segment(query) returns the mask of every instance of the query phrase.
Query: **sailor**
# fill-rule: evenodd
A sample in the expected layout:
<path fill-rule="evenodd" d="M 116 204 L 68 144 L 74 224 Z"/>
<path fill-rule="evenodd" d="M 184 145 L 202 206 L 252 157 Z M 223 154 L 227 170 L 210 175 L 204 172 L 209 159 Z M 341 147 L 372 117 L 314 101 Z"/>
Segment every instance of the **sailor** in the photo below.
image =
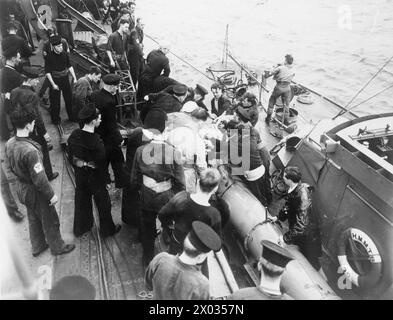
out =
<path fill-rule="evenodd" d="M 51 85 L 49 94 L 50 104 L 50 112 L 52 121 L 54 125 L 60 124 L 61 120 L 60 115 L 60 95 L 62 91 L 68 117 L 71 121 L 72 117 L 72 91 L 68 76 L 70 72 L 75 83 L 77 80 L 74 70 L 70 62 L 69 54 L 64 51 L 62 42 L 60 36 L 56 35 L 49 39 L 52 48 L 53 49 L 44 56 L 45 64 L 45 73 Z"/>
<path fill-rule="evenodd" d="M 210 291 L 209 280 L 200 272 L 200 266 L 207 258 L 208 254 L 212 251 L 219 251 L 221 247 L 221 242 L 220 238 L 214 231 L 214 230 L 204 223 L 199 221 L 194 221 L 188 234 L 184 240 L 183 249 L 180 255 L 173 255 L 163 252 L 154 257 L 146 271 L 145 278 L 147 290 L 153 290 L 153 299 L 158 300 L 206 300 L 210 299 Z"/>
<path fill-rule="evenodd" d="M 252 193 L 264 206 L 268 206 L 272 199 L 271 189 L 269 176 L 270 162 L 270 156 L 263 144 L 259 134 L 252 126 L 250 122 L 249 113 L 245 112 L 241 109 L 237 109 L 236 113 L 237 119 L 229 122 L 226 127 L 229 133 L 229 154 L 231 157 L 235 154 L 241 155 L 241 161 L 237 158 L 230 158 L 230 162 L 232 167 L 232 171 L 237 170 L 243 174 L 243 180 L 248 188 Z M 237 153 L 232 153 L 231 148 L 238 148 Z"/>
<path fill-rule="evenodd" d="M 79 119 L 83 125 L 83 128 L 74 130 L 68 139 L 68 149 L 75 168 L 75 179 L 76 183 L 75 196 L 74 232 L 75 236 L 80 236 L 92 229 L 94 220 L 92 206 L 92 198 L 93 196 L 98 209 L 100 224 L 100 232 L 103 237 L 111 236 L 120 231 L 120 225 L 115 225 L 112 219 L 111 212 L 111 201 L 108 192 L 106 188 L 105 173 L 107 169 L 106 162 L 105 147 L 99 135 L 93 131 L 101 124 L 101 115 L 92 103 L 88 103 L 79 113 Z"/>
<path fill-rule="evenodd" d="M 211 90 L 214 96 L 214 97 L 211 101 L 211 108 L 210 112 L 216 116 L 218 117 L 228 110 L 229 109 L 231 109 L 231 104 L 229 100 L 223 95 L 223 89 L 221 85 L 217 83 L 213 83 L 211 87 Z"/>
<path fill-rule="evenodd" d="M 73 120 L 77 119 L 79 113 L 90 99 L 92 92 L 99 89 L 99 83 L 101 79 L 101 70 L 95 66 L 91 66 L 88 72 L 85 76 L 78 79 L 73 88 L 72 100 L 73 110 L 72 114 Z"/>
<path fill-rule="evenodd" d="M 187 97 L 184 102 L 185 103 L 189 101 L 195 101 L 198 106 L 199 107 L 204 109 L 208 111 L 207 107 L 206 106 L 203 101 L 205 97 L 208 93 L 207 89 L 206 89 L 202 86 L 198 84 L 197 84 L 195 88 L 189 88 L 188 91 L 189 91 Z"/>
<path fill-rule="evenodd" d="M 143 70 L 144 66 L 144 60 L 142 48 L 137 39 L 138 35 L 136 30 L 132 30 L 128 38 L 127 43 L 127 58 L 130 68 L 130 72 L 133 83 L 136 89 L 138 81 L 140 75 Z"/>
<path fill-rule="evenodd" d="M 131 174 L 131 185 L 140 190 L 141 200 L 141 238 L 143 250 L 143 263 L 146 267 L 154 256 L 154 243 L 156 235 L 156 218 L 159 210 L 171 199 L 173 195 L 185 189 L 184 174 L 182 166 L 179 163 L 179 154 L 175 151 L 174 147 L 165 142 L 162 133 L 165 127 L 165 123 L 167 116 L 163 110 L 157 109 L 153 109 L 147 115 L 145 121 L 147 127 L 149 123 L 156 122 L 160 124 L 160 130 L 153 135 L 150 143 L 140 146 L 137 150 L 135 156 Z"/>
<path fill-rule="evenodd" d="M 51 139 L 47 131 L 39 109 L 40 101 L 39 97 L 35 92 L 35 87 L 37 86 L 41 72 L 40 68 L 25 66 L 22 71 L 23 73 L 23 82 L 21 86 L 16 88 L 11 91 L 11 110 L 8 111 L 10 114 L 17 105 L 26 106 L 33 109 L 36 115 L 36 120 L 33 132 L 30 134 L 30 138 L 40 145 L 43 158 L 43 163 L 48 180 L 51 181 L 59 176 L 59 172 L 53 172 L 52 166 L 49 154 L 48 145 Z"/>
<path fill-rule="evenodd" d="M 142 18 L 140 17 L 139 16 L 136 20 L 136 25 L 135 29 L 137 32 L 138 39 L 139 43 L 142 47 L 143 49 L 144 32 L 144 28 L 145 24 L 142 22 Z"/>
<path fill-rule="evenodd" d="M 13 46 L 12 44 L 7 44 L 10 46 L 3 47 L 3 56 L 5 60 L 5 65 L 0 71 L 0 91 L 1 95 L 0 112 L 0 128 L 2 137 L 7 141 L 10 137 L 10 133 L 12 132 L 13 128 L 7 116 L 9 109 L 10 111 L 11 105 L 10 94 L 13 89 L 20 86 L 23 81 L 21 74 L 14 68 L 20 63 L 21 59 L 17 46 Z"/>
<path fill-rule="evenodd" d="M 171 94 L 165 92 L 161 92 L 158 94 L 152 94 L 147 96 L 146 99 L 152 103 L 146 106 L 141 110 L 140 117 L 143 122 L 147 114 L 150 110 L 154 108 L 158 108 L 168 113 L 178 112 L 182 109 L 183 105 L 182 104 L 185 99 L 187 95 L 187 86 L 182 84 L 177 85 L 173 86 L 173 93 Z"/>
<path fill-rule="evenodd" d="M 247 114 L 247 118 L 250 122 L 253 127 L 257 124 L 259 116 L 259 111 L 257 105 L 258 102 L 256 97 L 253 93 L 247 92 L 241 96 L 237 109 L 239 112 L 240 110 L 242 114 Z"/>
<path fill-rule="evenodd" d="M 289 231 L 284 234 L 284 239 L 285 243 L 298 245 L 303 254 L 317 271 L 322 272 L 319 258 L 322 254 L 321 241 L 319 227 L 312 206 L 312 198 L 311 198 L 313 187 L 301 181 L 302 174 L 297 167 L 287 167 L 284 172 L 283 179 L 288 188 L 285 205 L 278 218 L 282 221 L 288 219 L 289 227 Z"/>
<path fill-rule="evenodd" d="M 169 127 L 173 124 L 170 119 L 167 124 L 165 133 L 166 141 L 173 145 L 181 153 L 186 185 L 186 190 L 191 193 L 195 193 L 196 189 L 198 174 L 207 168 L 206 154 L 207 155 L 204 141 L 199 134 L 199 130 L 208 118 L 208 114 L 206 110 L 198 107 L 195 102 L 190 101 L 183 106 L 181 113 L 172 113 L 168 115 L 178 114 L 182 114 L 189 118 L 189 121 L 185 121 L 183 124 L 173 128 Z M 192 110 L 188 115 L 187 113 L 187 109 Z M 187 120 L 183 118 L 182 121 Z"/>
<path fill-rule="evenodd" d="M 125 179 L 127 183 L 123 189 L 122 200 L 122 209 L 121 214 L 123 222 L 140 230 L 140 200 L 139 189 L 132 185 L 130 180 L 132 168 L 136 152 L 139 147 L 152 141 L 152 139 L 155 133 L 164 131 L 165 127 L 165 117 L 162 112 L 158 112 L 148 117 L 143 126 L 137 128 L 127 136 L 126 160 L 124 169 Z"/>
<path fill-rule="evenodd" d="M 154 85 L 154 80 L 162 74 L 165 77 L 169 77 L 170 73 L 170 69 L 169 60 L 166 55 L 169 51 L 169 47 L 167 44 L 163 44 L 156 50 L 154 50 L 149 53 L 146 59 L 146 64 L 145 68 L 142 73 L 139 80 L 138 97 L 138 101 L 142 101 L 145 96 L 153 92 L 158 92 L 167 87 L 169 85 L 165 85 L 161 90 L 155 90 Z"/>
<path fill-rule="evenodd" d="M 36 115 L 32 109 L 23 108 L 18 106 L 11 114 L 10 118 L 16 129 L 16 135 L 7 142 L 5 147 L 6 163 L 9 169 L 17 177 L 17 192 L 20 202 L 26 206 L 29 223 L 30 238 L 33 257 L 37 256 L 49 247 L 53 255 L 59 255 L 67 253 L 74 249 L 76 245 L 70 244 L 65 244 L 61 236 L 59 219 L 55 207 L 58 200 L 48 180 L 43 167 L 40 146 L 29 138 L 29 134 L 34 130 Z"/>
<path fill-rule="evenodd" d="M 221 176 L 217 169 L 209 168 L 201 172 L 197 185 L 195 193 L 190 193 L 186 191 L 178 192 L 169 202 L 163 206 L 159 212 L 158 217 L 161 222 L 163 229 L 170 234 L 170 242 L 169 253 L 174 254 L 181 253 L 183 242 L 186 236 L 191 229 L 191 226 L 194 221 L 202 221 L 211 227 L 217 234 L 221 236 L 221 218 L 220 213 L 216 208 L 211 206 L 209 202 L 212 195 L 217 191 Z M 167 229 L 173 229 L 172 233 Z"/>
<path fill-rule="evenodd" d="M 116 70 L 127 70 L 129 69 L 126 56 L 126 51 L 127 37 L 129 25 L 129 20 L 125 19 L 119 19 L 119 28 L 108 37 L 107 48 L 107 53 L 109 60 L 110 67 L 110 71 L 113 72 Z"/>
<path fill-rule="evenodd" d="M 293 258 L 287 250 L 272 242 L 267 240 L 261 241 L 262 248 L 262 255 L 258 263 L 258 268 L 261 272 L 260 283 L 258 286 L 254 287 L 243 288 L 233 293 L 232 295 L 228 296 L 228 300 L 293 300 L 290 296 L 282 293 L 280 287 L 281 279 L 287 265 Z"/>
<path fill-rule="evenodd" d="M 17 35 L 17 28 L 16 24 L 12 23 L 11 23 L 7 25 L 7 31 L 8 35 L 2 40 L 2 49 L 12 46 L 16 46 L 21 56 L 21 63 L 19 63 L 17 67 L 19 72 L 21 72 L 21 68 L 25 65 L 30 65 L 30 63 L 29 59 L 32 55 L 32 49 L 31 47 L 25 39 Z"/>
<path fill-rule="evenodd" d="M 287 125 L 289 124 L 288 120 L 289 116 L 289 106 L 292 96 L 292 92 L 290 84 L 293 79 L 295 75 L 293 68 L 293 58 L 291 54 L 287 54 L 283 65 L 280 64 L 271 71 L 265 71 L 265 78 L 273 76 L 277 83 L 276 84 L 269 100 L 267 115 L 265 122 L 269 123 L 271 119 L 276 101 L 280 97 L 282 97 L 284 103 L 283 118 L 284 124 Z"/>
<path fill-rule="evenodd" d="M 115 74 L 108 74 L 102 77 L 103 85 L 101 90 L 93 92 L 91 96 L 91 101 L 96 104 L 102 116 L 102 120 L 100 125 L 96 131 L 100 136 L 104 144 L 106 152 L 107 166 L 111 163 L 115 178 L 115 188 L 122 188 L 123 186 L 124 172 L 123 174 L 124 157 L 121 149 L 121 145 L 123 141 L 122 133 L 118 128 L 116 117 L 117 110 L 116 107 L 118 104 L 116 93 L 119 87 L 120 81 L 120 76 Z M 107 184 L 112 183 L 108 172 L 107 170 L 106 177 Z"/>
<path fill-rule="evenodd" d="M 45 78 L 40 89 L 38 93 L 39 97 L 41 100 L 42 105 L 49 105 L 48 98 L 44 96 L 47 90 L 50 86 L 50 82 L 46 76 Z M 44 57 L 53 50 L 50 42 L 48 39 L 44 44 L 42 49 L 42 53 L 43 57 Z M 46 32 L 49 40 L 53 35 L 58 35 L 56 26 L 52 24 L 51 28 L 48 28 Z M 61 37 L 61 41 L 63 46 L 63 51 L 70 53 L 69 45 L 68 44 L 67 40 Z"/>

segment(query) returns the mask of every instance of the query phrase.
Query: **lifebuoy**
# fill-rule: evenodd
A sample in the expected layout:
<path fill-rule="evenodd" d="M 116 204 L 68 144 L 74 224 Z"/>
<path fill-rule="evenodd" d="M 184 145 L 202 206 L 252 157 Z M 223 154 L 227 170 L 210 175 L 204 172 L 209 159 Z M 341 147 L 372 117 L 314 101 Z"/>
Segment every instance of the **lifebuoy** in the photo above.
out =
<path fill-rule="evenodd" d="M 342 234 L 339 241 L 337 257 L 341 268 L 349 280 L 358 287 L 362 288 L 365 287 L 370 288 L 376 285 L 382 275 L 382 258 L 376 245 L 370 237 L 364 231 L 354 228 L 347 228 Z M 367 252 L 368 258 L 371 264 L 371 268 L 367 274 L 363 275 L 359 275 L 350 265 L 346 254 L 346 246 L 349 240 L 359 243 L 364 249 Z"/>

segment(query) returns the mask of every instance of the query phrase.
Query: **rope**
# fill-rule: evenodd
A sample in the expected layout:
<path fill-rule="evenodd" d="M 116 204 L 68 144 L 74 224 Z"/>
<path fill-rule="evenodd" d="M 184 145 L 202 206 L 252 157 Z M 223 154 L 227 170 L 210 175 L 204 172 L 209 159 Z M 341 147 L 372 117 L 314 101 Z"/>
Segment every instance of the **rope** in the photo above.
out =
<path fill-rule="evenodd" d="M 388 87 L 378 92 L 365 100 L 364 100 L 361 102 L 348 109 L 348 111 L 349 111 L 368 101 L 380 94 L 381 94 L 389 89 L 393 87 L 393 84 Z"/>
<path fill-rule="evenodd" d="M 366 83 L 354 96 L 345 106 L 344 108 L 347 108 L 356 98 L 368 85 L 386 66 L 386 65 L 390 63 L 390 62 L 393 58 L 393 56 L 391 56 L 377 72 L 369 79 Z M 346 113 L 353 108 L 350 109 L 345 111 L 340 111 L 336 116 L 331 119 L 334 120 L 338 117 Z"/>
<path fill-rule="evenodd" d="M 190 63 L 177 55 L 173 52 L 174 51 L 169 50 L 168 51 L 177 58 L 191 67 L 196 71 L 200 73 L 210 80 L 211 80 L 211 78 L 207 76 L 204 72 L 201 71 Z M 160 45 L 160 43 L 152 37 L 145 33 L 145 36 L 150 39 L 157 44 Z"/>

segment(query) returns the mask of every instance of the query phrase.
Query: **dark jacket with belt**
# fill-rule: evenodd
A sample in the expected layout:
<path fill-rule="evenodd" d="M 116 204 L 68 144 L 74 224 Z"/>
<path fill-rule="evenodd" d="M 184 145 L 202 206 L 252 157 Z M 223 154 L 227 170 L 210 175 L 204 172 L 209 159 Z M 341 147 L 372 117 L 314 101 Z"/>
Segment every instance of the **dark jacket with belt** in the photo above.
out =
<path fill-rule="evenodd" d="M 28 138 L 16 137 L 12 137 L 6 144 L 5 148 L 6 162 L 5 160 L 6 165 L 17 178 L 17 192 L 20 202 L 28 206 L 34 204 L 36 192 L 37 193 L 49 202 L 54 195 L 53 188 L 49 182 L 43 166 L 42 154 L 40 150 L 40 146 L 35 142 Z"/>
<path fill-rule="evenodd" d="M 141 194 L 141 205 L 142 209 L 158 212 L 164 204 L 165 205 L 173 195 L 185 189 L 185 181 L 183 167 L 174 160 L 180 155 L 175 155 L 175 149 L 167 143 L 153 140 L 153 141 L 138 148 L 135 155 L 133 166 L 131 173 L 131 185 L 139 189 Z M 169 180 L 172 182 L 172 188 L 161 193 L 157 193 L 144 185 L 143 180 L 144 175 L 155 180 L 157 182 L 163 182 Z"/>
<path fill-rule="evenodd" d="M 120 145 L 123 140 L 117 125 L 116 114 L 116 107 L 118 103 L 117 100 L 116 95 L 113 95 L 104 89 L 93 92 L 91 96 L 91 101 L 95 103 L 97 107 L 100 111 L 102 117 L 102 121 L 100 125 L 96 130 L 96 131 L 100 136 L 104 143 L 104 145 L 111 145 L 116 146 Z"/>

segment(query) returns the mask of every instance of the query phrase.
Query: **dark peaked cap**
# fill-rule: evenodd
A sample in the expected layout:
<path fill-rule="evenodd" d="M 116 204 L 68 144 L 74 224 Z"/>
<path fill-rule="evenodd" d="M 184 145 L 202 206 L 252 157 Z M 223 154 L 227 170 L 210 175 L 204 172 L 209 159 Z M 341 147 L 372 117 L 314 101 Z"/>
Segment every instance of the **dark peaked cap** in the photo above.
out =
<path fill-rule="evenodd" d="M 188 89 L 189 88 L 185 85 L 179 84 L 173 87 L 173 90 L 174 94 L 179 95 L 185 95 L 187 93 Z"/>
<path fill-rule="evenodd" d="M 207 88 L 206 90 L 203 86 L 202 86 L 198 84 L 197 83 L 195 90 L 199 92 L 202 96 L 203 94 L 203 96 L 208 94 Z"/>
<path fill-rule="evenodd" d="M 108 85 L 118 85 L 120 83 L 120 79 L 121 79 L 119 75 L 115 74 L 106 74 L 106 75 L 102 77 L 103 82 Z"/>
<path fill-rule="evenodd" d="M 198 221 L 194 221 L 192 224 L 192 228 L 188 235 L 190 241 L 195 248 L 200 251 L 206 253 L 212 250 L 218 252 L 221 248 L 222 243 L 220 238 L 214 230 L 206 224 L 202 222 Z"/>
<path fill-rule="evenodd" d="M 289 251 L 274 243 L 270 241 L 266 240 L 262 240 L 261 242 L 263 249 L 262 253 L 262 257 L 273 264 L 283 268 L 285 268 L 288 263 L 295 258 L 289 253 Z"/>

